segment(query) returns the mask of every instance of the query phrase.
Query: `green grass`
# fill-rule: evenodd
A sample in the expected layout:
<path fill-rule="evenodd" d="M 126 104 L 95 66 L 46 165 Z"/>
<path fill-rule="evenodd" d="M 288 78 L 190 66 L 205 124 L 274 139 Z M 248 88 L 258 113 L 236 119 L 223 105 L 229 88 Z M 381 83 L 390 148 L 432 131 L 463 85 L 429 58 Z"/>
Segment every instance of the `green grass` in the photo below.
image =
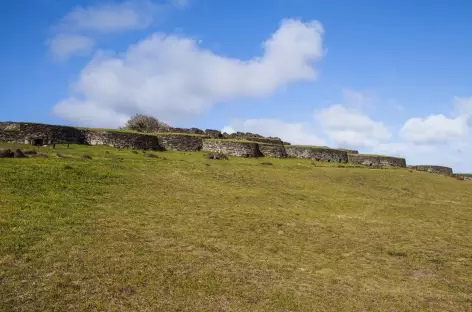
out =
<path fill-rule="evenodd" d="M 255 159 L 230 157 L 229 161 L 205 160 L 202 153 L 156 152 L 161 158 L 144 157 L 143 153 L 106 147 L 70 146 L 57 145 L 55 150 L 71 157 L 66 159 L 0 159 L 0 311 L 471 311 L 472 304 L 472 183 L 449 177 L 404 169 L 377 169 L 341 167 L 328 163 L 314 167 L 308 159 Z M 79 155 L 90 154 L 93 160 L 80 160 Z M 52 148 L 39 149 L 54 155 Z M 272 166 L 260 165 L 267 161 L 273 162 Z"/>

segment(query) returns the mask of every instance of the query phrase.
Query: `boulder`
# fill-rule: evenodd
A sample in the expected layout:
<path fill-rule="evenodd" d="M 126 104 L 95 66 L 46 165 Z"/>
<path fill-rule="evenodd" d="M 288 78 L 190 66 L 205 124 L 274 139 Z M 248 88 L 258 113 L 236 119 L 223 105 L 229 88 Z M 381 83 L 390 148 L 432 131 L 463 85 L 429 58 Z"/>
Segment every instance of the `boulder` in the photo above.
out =
<path fill-rule="evenodd" d="M 22 149 L 15 149 L 14 154 L 14 158 L 23 158 L 28 157 L 20 150 Z"/>
<path fill-rule="evenodd" d="M 0 158 L 10 158 L 14 157 L 14 152 L 10 149 L 0 149 Z"/>
<path fill-rule="evenodd" d="M 221 153 L 209 153 L 205 155 L 205 158 L 209 159 L 224 160 L 228 160 L 228 158 L 225 154 Z"/>

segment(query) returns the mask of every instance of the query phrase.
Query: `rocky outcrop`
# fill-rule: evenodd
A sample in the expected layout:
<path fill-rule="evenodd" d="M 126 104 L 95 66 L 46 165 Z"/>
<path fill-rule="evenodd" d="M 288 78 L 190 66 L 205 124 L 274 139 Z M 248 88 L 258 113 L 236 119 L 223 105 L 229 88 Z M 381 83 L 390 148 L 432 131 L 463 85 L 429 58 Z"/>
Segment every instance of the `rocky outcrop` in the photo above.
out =
<path fill-rule="evenodd" d="M 201 150 L 202 146 L 202 137 L 195 135 L 173 134 L 158 134 L 158 138 L 160 146 L 167 150 L 188 151 L 197 151 Z"/>
<path fill-rule="evenodd" d="M 88 131 L 86 135 L 86 143 L 92 145 L 106 145 L 118 148 L 132 148 L 149 150 L 163 150 L 163 148 L 160 144 L 157 137 L 153 135 L 135 133 L 108 131 Z"/>
<path fill-rule="evenodd" d="M 285 158 L 288 156 L 284 146 L 282 145 L 281 145 L 260 144 L 259 145 L 259 149 L 263 156 L 268 157 Z"/>
<path fill-rule="evenodd" d="M 364 165 L 371 166 L 383 166 L 402 167 L 406 167 L 406 162 L 404 158 L 391 157 L 387 156 L 375 155 L 351 154 L 348 154 L 348 161 L 351 163 Z"/>
<path fill-rule="evenodd" d="M 258 157 L 262 156 L 257 143 L 249 142 L 238 141 L 224 140 L 213 140 L 209 139 L 207 140 L 203 140 L 203 145 L 202 150 L 211 152 L 222 153 L 227 155 L 245 157 Z"/>
<path fill-rule="evenodd" d="M 454 173 L 453 172 L 452 168 L 442 166 L 424 165 L 418 165 L 416 166 L 409 166 L 409 169 L 420 171 L 428 172 L 433 173 L 446 175 L 450 176 Z"/>
<path fill-rule="evenodd" d="M 377 155 L 350 154 L 348 154 L 348 160 L 350 163 L 362 165 L 367 166 L 386 166 L 399 167 L 403 168 L 406 167 L 406 162 L 404 158 L 393 157 Z"/>
<path fill-rule="evenodd" d="M 304 158 L 311 159 L 316 161 L 335 162 L 342 162 L 344 163 L 348 161 L 348 153 L 345 151 L 336 149 L 322 148 L 317 147 L 301 146 L 289 145 L 291 146 L 285 146 L 285 149 L 288 155 L 293 157 L 300 158 Z"/>

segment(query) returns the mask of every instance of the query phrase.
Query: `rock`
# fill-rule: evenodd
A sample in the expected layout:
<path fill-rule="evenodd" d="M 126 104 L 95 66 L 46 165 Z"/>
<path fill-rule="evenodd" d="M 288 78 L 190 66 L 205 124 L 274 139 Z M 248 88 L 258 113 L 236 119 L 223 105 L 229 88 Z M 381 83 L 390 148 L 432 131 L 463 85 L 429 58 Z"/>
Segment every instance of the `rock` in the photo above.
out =
<path fill-rule="evenodd" d="M 36 155 L 37 153 L 37 151 L 35 150 L 25 150 L 22 152 L 26 155 Z"/>
<path fill-rule="evenodd" d="M 14 158 L 24 158 L 28 157 L 20 150 L 22 149 L 15 149 L 14 154 Z"/>
<path fill-rule="evenodd" d="M 50 157 L 46 154 L 42 153 L 36 153 L 38 154 L 34 154 L 29 157 L 38 158 L 46 158 Z"/>
<path fill-rule="evenodd" d="M 145 155 L 146 157 L 155 158 L 160 158 L 158 156 L 152 153 L 146 153 Z"/>
<path fill-rule="evenodd" d="M 55 152 L 56 157 L 59 158 L 68 158 L 66 156 L 62 154 L 57 152 L 56 154 Z"/>
<path fill-rule="evenodd" d="M 13 158 L 14 156 L 14 152 L 10 149 L 0 149 L 0 158 Z"/>
<path fill-rule="evenodd" d="M 228 160 L 228 158 L 225 154 L 221 153 L 209 153 L 205 155 L 206 160 L 207 159 L 224 160 Z"/>
<path fill-rule="evenodd" d="M 274 164 L 270 162 L 262 162 L 261 165 L 269 165 L 269 166 Z"/>
<path fill-rule="evenodd" d="M 85 155 L 81 155 L 80 158 L 84 160 L 90 160 L 93 158 L 91 156 L 87 155 L 83 154 Z"/>

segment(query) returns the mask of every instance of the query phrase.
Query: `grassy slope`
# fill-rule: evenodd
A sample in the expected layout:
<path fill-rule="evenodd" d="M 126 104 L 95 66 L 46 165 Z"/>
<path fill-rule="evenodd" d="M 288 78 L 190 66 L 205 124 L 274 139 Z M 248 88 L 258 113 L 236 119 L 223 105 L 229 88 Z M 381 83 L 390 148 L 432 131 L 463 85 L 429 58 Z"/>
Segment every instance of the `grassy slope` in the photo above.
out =
<path fill-rule="evenodd" d="M 0 159 L 0 311 L 58 310 L 63 311 L 335 311 L 466 311 L 472 308 L 472 183 L 438 175 L 401 169 L 380 170 L 361 168 L 313 167 L 309 161 L 297 159 L 271 160 L 273 166 L 260 166 L 261 159 L 232 158 L 228 161 L 205 160 L 200 153 L 161 152 L 168 159 L 154 159 L 105 147 L 59 146 L 57 150 L 74 157 L 69 159 Z M 84 151 L 95 158 L 88 161 L 77 159 Z"/>

